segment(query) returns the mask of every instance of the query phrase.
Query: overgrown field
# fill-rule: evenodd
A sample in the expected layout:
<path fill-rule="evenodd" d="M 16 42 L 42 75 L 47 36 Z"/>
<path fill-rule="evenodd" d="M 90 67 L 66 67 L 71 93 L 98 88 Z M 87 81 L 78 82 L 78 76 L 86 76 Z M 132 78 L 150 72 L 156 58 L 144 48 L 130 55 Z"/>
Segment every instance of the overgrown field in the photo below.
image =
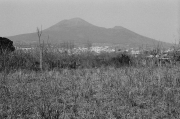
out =
<path fill-rule="evenodd" d="M 0 119 L 72 119 L 180 119 L 180 67 L 175 66 L 165 67 L 125 67 L 115 68 L 110 66 L 108 67 L 91 68 L 71 69 L 61 69 L 39 72 L 27 70 L 21 70 L 11 71 L 7 73 L 1 73 L 0 98 Z"/>
<path fill-rule="evenodd" d="M 66 53 L 62 53 L 57 51 L 56 52 L 50 51 L 44 51 L 42 60 L 43 62 L 43 70 L 49 70 L 60 69 L 69 68 L 67 69 L 90 68 L 109 67 L 109 66 L 114 67 L 129 66 L 129 65 L 134 63 L 135 60 L 131 60 L 134 59 L 129 55 L 125 53 L 106 53 L 96 54 L 91 52 L 87 52 L 79 54 L 72 54 L 70 55 Z M 25 52 L 21 50 L 18 50 L 14 52 L 9 54 L 0 55 L 0 71 L 6 70 L 10 71 L 11 70 L 16 70 L 21 69 L 38 71 L 40 62 L 39 59 L 39 52 L 38 50 L 34 50 L 26 52 Z"/>

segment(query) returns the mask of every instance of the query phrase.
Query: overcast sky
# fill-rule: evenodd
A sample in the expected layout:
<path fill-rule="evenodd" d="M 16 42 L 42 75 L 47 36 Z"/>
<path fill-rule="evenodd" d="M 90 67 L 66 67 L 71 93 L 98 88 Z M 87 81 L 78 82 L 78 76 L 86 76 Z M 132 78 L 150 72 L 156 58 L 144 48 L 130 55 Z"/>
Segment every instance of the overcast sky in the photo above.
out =
<path fill-rule="evenodd" d="M 180 25 L 180 0 L 0 0 L 0 36 L 9 36 L 27 33 L 35 32 L 37 27 L 40 27 L 42 24 L 43 29 L 47 28 L 65 19 L 70 19 L 75 17 L 79 17 L 94 25 L 109 28 L 116 26 L 122 26 L 139 34 L 162 41 L 175 43 L 178 38 L 178 29 L 180 31 L 179 27 Z"/>

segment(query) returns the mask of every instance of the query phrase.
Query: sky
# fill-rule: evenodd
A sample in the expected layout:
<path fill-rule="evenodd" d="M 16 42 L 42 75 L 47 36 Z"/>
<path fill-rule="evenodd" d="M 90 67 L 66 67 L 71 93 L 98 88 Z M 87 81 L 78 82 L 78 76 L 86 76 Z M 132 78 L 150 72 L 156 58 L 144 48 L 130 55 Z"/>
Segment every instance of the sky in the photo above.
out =
<path fill-rule="evenodd" d="M 42 27 L 43 30 L 65 19 L 69 19 L 78 17 L 83 19 L 88 22 L 97 26 L 108 28 L 112 28 L 115 26 L 120 26 L 124 27 L 141 35 L 145 36 L 161 41 L 173 43 L 177 43 L 180 38 L 180 0 L 0 0 L 0 36 L 3 37 L 11 36 L 20 34 L 36 32 L 37 27 Z"/>

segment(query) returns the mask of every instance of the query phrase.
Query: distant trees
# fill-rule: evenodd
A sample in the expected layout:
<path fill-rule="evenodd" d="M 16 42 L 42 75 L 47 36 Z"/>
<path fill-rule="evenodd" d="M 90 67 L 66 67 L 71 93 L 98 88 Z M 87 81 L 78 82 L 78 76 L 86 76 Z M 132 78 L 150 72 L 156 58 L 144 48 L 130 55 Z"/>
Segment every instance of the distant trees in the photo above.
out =
<path fill-rule="evenodd" d="M 72 51 L 75 47 L 75 45 L 73 41 L 64 41 L 64 42 L 60 44 L 60 48 L 62 48 L 68 53 L 69 50 L 69 53 L 72 53 Z"/>
<path fill-rule="evenodd" d="M 89 51 L 92 46 L 92 42 L 88 40 L 87 40 L 86 44 L 85 44 L 88 49 Z"/>

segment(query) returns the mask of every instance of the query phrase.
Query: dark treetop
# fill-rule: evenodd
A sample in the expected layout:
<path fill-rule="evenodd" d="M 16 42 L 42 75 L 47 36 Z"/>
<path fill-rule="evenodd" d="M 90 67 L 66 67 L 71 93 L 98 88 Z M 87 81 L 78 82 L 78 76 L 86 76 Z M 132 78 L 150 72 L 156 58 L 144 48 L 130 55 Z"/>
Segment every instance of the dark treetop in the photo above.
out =
<path fill-rule="evenodd" d="M 9 40 L 9 39 L 4 37 L 0 37 L 0 53 L 11 52 L 15 50 L 15 47 L 13 45 L 13 41 Z"/>

